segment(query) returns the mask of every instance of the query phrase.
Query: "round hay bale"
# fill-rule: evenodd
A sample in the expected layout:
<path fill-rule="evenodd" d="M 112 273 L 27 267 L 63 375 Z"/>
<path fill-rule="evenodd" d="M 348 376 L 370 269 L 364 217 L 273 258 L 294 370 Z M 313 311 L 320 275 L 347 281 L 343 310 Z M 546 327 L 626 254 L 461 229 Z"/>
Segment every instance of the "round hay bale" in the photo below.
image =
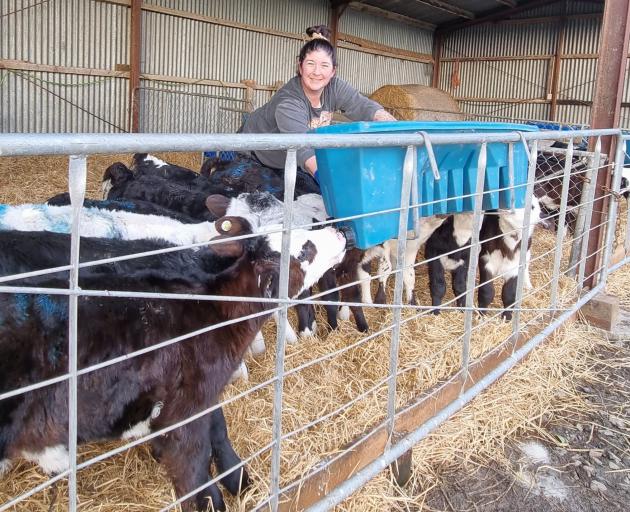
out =
<path fill-rule="evenodd" d="M 436 88 L 415 84 L 405 85 L 385 85 L 375 91 L 369 98 L 384 106 L 397 120 L 451 121 L 464 120 L 465 116 L 461 112 L 458 104 L 452 96 L 446 92 Z"/>

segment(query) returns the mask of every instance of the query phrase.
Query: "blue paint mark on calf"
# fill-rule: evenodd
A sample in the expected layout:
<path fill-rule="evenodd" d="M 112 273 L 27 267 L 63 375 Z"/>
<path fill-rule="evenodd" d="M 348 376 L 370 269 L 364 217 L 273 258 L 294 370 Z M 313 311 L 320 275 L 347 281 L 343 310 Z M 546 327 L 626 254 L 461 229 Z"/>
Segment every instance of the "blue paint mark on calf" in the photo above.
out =
<path fill-rule="evenodd" d="M 17 323 L 20 324 L 26 321 L 29 315 L 30 297 L 28 294 L 15 294 L 14 298 L 14 302 L 15 314 L 14 318 Z"/>
<path fill-rule="evenodd" d="M 53 297 L 49 295 L 36 295 L 34 299 L 34 303 L 37 311 L 45 322 L 52 320 L 66 320 L 68 316 L 67 302 L 65 305 L 64 301 L 57 297 Z"/>

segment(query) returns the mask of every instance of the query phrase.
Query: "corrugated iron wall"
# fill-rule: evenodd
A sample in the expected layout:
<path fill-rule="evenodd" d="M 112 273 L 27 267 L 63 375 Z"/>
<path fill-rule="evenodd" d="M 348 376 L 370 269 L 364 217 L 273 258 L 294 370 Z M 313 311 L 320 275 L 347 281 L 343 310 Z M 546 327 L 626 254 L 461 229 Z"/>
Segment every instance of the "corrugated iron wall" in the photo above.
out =
<path fill-rule="evenodd" d="M 481 25 L 453 33 L 444 39 L 440 69 L 440 86 L 457 98 L 463 111 L 483 117 L 503 119 L 549 119 L 553 65 L 561 21 L 541 22 L 540 17 L 562 16 L 564 7 L 562 2 L 519 13 L 513 21 L 503 21 L 493 25 Z M 588 2 L 567 2 L 567 15 L 576 17 L 567 20 L 559 75 L 556 120 L 563 123 L 588 124 L 590 116 L 590 102 L 593 97 L 599 47 L 602 5 Z M 629 110 L 622 108 L 622 125 L 630 127 Z M 630 102 L 628 84 L 622 102 Z"/>
<path fill-rule="evenodd" d="M 295 60 L 302 42 L 300 36 L 307 26 L 329 23 L 329 0 L 269 0 L 263 9 L 259 0 L 144 0 L 141 66 L 144 75 L 138 95 L 142 115 L 141 126 L 145 131 L 233 131 L 239 126 L 245 91 L 239 83 L 243 80 L 254 80 L 268 90 L 255 90 L 252 97 L 254 108 L 269 100 L 273 84 L 287 80 L 295 73 Z M 130 9 L 124 0 L 105 2 L 98 0 L 3 0 L 0 4 L 0 60 L 20 61 L 18 68 L 0 69 L 0 132 L 102 132 L 123 131 L 127 129 Z M 367 94 L 386 83 L 430 83 L 431 64 L 344 48 L 339 50 L 339 75 Z M 395 48 L 422 53 L 432 53 L 432 33 L 348 9 L 341 18 L 340 31 Z M 207 17 L 262 27 L 262 32 L 210 23 Z M 239 85 L 227 87 L 197 83 L 205 79 Z M 183 119 L 176 121 L 168 110 L 182 113 Z M 78 70 L 57 69 L 43 66 L 72 67 Z M 150 8 L 172 10 L 167 12 L 151 12 Z"/>
<path fill-rule="evenodd" d="M 29 0 L 3 0 L 0 4 L 0 58 L 52 66 L 75 67 L 114 70 L 116 64 L 128 62 L 128 9 L 123 6 L 83 0 L 51 0 L 40 2 Z M 127 95 L 127 80 L 113 77 L 90 76 L 62 73 L 1 69 L 0 74 L 0 132 L 102 132 L 119 131 L 126 123 Z"/>

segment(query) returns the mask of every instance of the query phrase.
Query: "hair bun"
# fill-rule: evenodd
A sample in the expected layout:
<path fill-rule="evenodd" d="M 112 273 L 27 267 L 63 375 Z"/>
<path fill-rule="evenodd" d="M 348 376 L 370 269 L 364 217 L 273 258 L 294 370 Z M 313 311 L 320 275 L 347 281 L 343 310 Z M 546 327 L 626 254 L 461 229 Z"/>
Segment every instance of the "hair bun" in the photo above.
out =
<path fill-rule="evenodd" d="M 306 28 L 306 33 L 311 39 L 315 39 L 320 38 L 329 41 L 331 37 L 332 33 L 328 27 L 324 25 L 316 25 L 318 26 L 313 26 Z"/>

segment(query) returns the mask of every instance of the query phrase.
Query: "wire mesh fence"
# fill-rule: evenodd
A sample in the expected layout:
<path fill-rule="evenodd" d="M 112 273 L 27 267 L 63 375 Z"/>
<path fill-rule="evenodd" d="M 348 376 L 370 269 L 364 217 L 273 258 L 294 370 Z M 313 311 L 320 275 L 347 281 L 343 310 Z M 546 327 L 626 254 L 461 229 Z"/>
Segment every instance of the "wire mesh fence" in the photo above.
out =
<path fill-rule="evenodd" d="M 243 117 L 248 111 L 248 106 L 241 89 L 214 88 L 218 92 L 195 92 L 182 90 L 174 88 L 144 86 L 137 89 L 135 93 L 138 98 L 141 125 L 140 131 L 147 133 L 235 133 L 243 122 Z"/>
<path fill-rule="evenodd" d="M 14 242 L 2 246 L 2 358 L 16 362 L 1 382 L 0 401 L 6 421 L 1 424 L 0 467 L 4 469 L 1 510 L 42 507 L 73 510 L 94 505 L 89 491 L 101 487 L 99 466 L 127 467 L 117 456 L 148 443 L 166 472 L 156 497 L 141 497 L 143 506 L 161 510 L 224 505 L 220 487 L 241 496 L 228 502 L 229 509 L 327 510 L 344 499 L 398 459 L 394 474 L 400 476 L 404 453 L 513 366 L 604 287 L 610 268 L 628 263 L 628 225 L 623 168 L 628 136 L 612 131 L 324 136 L 176 136 L 142 135 L 112 139 L 105 136 L 0 136 L 0 154 L 70 153 L 70 213 L 64 234 L 0 232 Z M 303 214 L 301 200 L 285 201 L 265 217 L 227 208 L 216 222 L 199 223 L 203 236 L 176 246 L 154 241 L 97 241 L 88 237 L 90 225 L 84 222 L 85 153 L 175 150 L 281 148 L 289 150 L 283 178 L 285 198 L 295 196 L 297 171 L 296 147 L 404 147 L 400 185 L 397 206 L 386 211 L 396 217 L 395 240 L 362 249 L 345 245 L 336 228 L 366 217 L 363 213 L 330 220 Z M 445 159 L 432 158 L 442 147 L 457 148 L 464 144 L 474 147 L 474 158 L 467 161 L 470 189 L 458 194 L 429 194 L 424 175 L 452 181 L 454 174 Z M 39 463 L 35 480 L 9 468 L 9 460 L 22 458 Z M 55 258 L 41 259 L 17 249 L 20 235 L 24 247 L 46 247 Z M 249 367 L 249 379 L 226 383 L 243 358 Z M 27 411 L 50 414 L 44 437 Z M 119 506 L 122 481 L 118 481 L 103 508 Z M 259 329 L 269 348 L 254 358 L 244 352 L 251 342 L 261 351 Z M 86 442 L 108 437 L 122 438 L 117 444 L 83 446 Z M 601 152 L 601 137 L 614 138 L 612 157 Z M 450 201 L 471 206 L 454 213 L 439 209 Z M 593 151 L 577 149 L 577 139 L 590 137 Z M 54 501 L 45 489 L 67 481 Z M 368 215 L 378 225 L 383 205 Z M 505 162 L 496 162 L 497 142 L 504 152 Z M 605 187 L 596 187 L 600 174 L 610 177 Z M 297 318 L 299 341 L 290 337 Z M 494 182 L 491 174 L 495 168 L 504 179 Z M 155 465 L 143 477 L 154 480 Z M 524 152 L 524 161 L 514 157 L 516 150 Z M 587 241 L 597 236 L 593 251 Z M 177 226 L 179 235 L 191 228 Z M 266 321 L 275 311 L 276 323 Z"/>

